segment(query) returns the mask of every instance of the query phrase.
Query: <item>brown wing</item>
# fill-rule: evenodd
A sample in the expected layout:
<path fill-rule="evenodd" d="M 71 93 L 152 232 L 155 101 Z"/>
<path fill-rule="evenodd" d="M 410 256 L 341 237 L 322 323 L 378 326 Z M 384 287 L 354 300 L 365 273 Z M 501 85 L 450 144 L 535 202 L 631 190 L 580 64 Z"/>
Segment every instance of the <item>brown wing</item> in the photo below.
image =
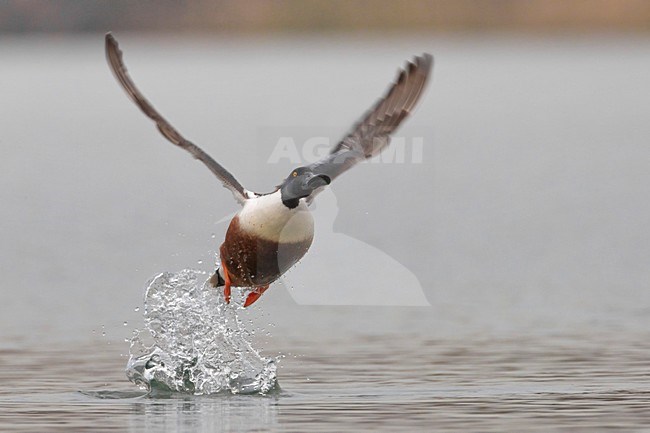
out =
<path fill-rule="evenodd" d="M 155 122 L 157 127 L 164 137 L 174 144 L 186 150 L 203 163 L 220 179 L 224 186 L 230 190 L 238 202 L 243 204 L 247 198 L 253 197 L 255 194 L 248 191 L 235 179 L 233 175 L 200 148 L 182 136 L 151 104 L 136 87 L 129 75 L 122 59 L 122 53 L 114 37 L 109 32 L 105 38 L 106 57 L 115 76 L 133 102 L 141 109 L 143 113 Z"/>
<path fill-rule="evenodd" d="M 383 97 L 355 124 L 350 132 L 333 148 L 328 156 L 309 166 L 315 173 L 328 175 L 332 180 L 359 162 L 377 155 L 388 146 L 391 134 L 396 130 L 404 119 L 411 113 L 422 94 L 432 70 L 433 60 L 431 55 L 425 53 L 407 64 L 406 68 L 399 71 L 397 79 Z"/>

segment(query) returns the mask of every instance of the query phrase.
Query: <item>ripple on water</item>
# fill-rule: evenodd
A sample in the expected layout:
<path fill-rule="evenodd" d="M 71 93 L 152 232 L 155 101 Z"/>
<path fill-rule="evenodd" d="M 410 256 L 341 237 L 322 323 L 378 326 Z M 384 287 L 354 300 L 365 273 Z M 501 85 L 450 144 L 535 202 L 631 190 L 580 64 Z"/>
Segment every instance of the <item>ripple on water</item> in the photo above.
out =
<path fill-rule="evenodd" d="M 276 359 L 264 357 L 249 342 L 250 333 L 243 325 L 237 313 L 241 307 L 234 304 L 226 304 L 220 290 L 211 287 L 204 272 L 186 269 L 176 273 L 166 272 L 157 276 L 149 283 L 145 293 L 144 308 L 145 330 L 135 332 L 131 341 L 130 356 L 126 370 L 129 380 L 148 389 L 153 396 L 173 392 L 201 395 L 225 393 L 240 394 L 265 394 L 277 388 L 276 369 Z"/>

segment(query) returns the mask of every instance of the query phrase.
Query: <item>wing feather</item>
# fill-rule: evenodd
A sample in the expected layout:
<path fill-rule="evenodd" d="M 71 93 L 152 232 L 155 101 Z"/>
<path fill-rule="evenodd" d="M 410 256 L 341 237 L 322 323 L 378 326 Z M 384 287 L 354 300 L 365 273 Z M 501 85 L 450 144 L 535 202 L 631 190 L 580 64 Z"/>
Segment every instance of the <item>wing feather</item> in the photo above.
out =
<path fill-rule="evenodd" d="M 335 146 L 331 150 L 329 155 L 309 167 L 316 173 L 328 175 L 332 180 L 359 162 L 377 155 L 390 144 L 390 136 L 413 110 L 421 96 L 430 76 L 433 63 L 433 56 L 425 53 L 407 64 L 406 68 L 400 70 L 396 80 L 381 99 L 355 124 L 350 132 Z"/>
<path fill-rule="evenodd" d="M 223 186 L 229 189 L 240 204 L 244 203 L 246 199 L 253 197 L 255 194 L 245 189 L 235 178 L 232 174 L 195 144 L 184 138 L 153 106 L 138 89 L 130 77 L 122 58 L 122 53 L 115 38 L 109 32 L 105 38 L 106 57 L 113 73 L 130 98 L 141 110 L 144 114 L 155 122 L 158 129 L 164 137 L 172 143 L 186 150 L 195 158 L 204 163 L 223 184 Z"/>

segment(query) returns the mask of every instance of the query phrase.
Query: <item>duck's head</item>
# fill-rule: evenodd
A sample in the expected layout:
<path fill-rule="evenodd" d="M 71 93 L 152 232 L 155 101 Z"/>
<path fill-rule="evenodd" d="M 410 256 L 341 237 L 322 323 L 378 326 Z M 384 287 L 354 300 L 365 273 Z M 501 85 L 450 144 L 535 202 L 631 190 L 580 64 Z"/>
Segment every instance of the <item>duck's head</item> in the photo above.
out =
<path fill-rule="evenodd" d="M 308 197 L 318 188 L 328 185 L 331 181 L 330 177 L 324 174 L 319 174 L 315 173 L 308 167 L 300 167 L 293 170 L 280 186 L 281 196 L 283 204 L 292 209 L 298 206 L 300 199 Z"/>

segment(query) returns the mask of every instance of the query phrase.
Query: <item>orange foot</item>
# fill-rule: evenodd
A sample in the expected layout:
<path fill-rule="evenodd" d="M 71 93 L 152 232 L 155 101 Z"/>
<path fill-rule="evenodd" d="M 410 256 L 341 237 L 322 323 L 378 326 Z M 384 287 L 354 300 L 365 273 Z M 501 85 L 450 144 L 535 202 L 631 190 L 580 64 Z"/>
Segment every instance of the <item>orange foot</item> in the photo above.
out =
<path fill-rule="evenodd" d="M 221 266 L 223 271 L 224 285 L 224 297 L 227 304 L 231 303 L 230 302 L 231 294 L 231 283 L 227 268 L 224 262 L 222 260 Z"/>
<path fill-rule="evenodd" d="M 267 286 L 263 286 L 255 288 L 251 293 L 249 293 L 244 304 L 244 307 L 247 307 L 253 304 L 256 300 L 260 298 L 263 293 L 269 288 L 269 285 L 265 285 Z"/>

